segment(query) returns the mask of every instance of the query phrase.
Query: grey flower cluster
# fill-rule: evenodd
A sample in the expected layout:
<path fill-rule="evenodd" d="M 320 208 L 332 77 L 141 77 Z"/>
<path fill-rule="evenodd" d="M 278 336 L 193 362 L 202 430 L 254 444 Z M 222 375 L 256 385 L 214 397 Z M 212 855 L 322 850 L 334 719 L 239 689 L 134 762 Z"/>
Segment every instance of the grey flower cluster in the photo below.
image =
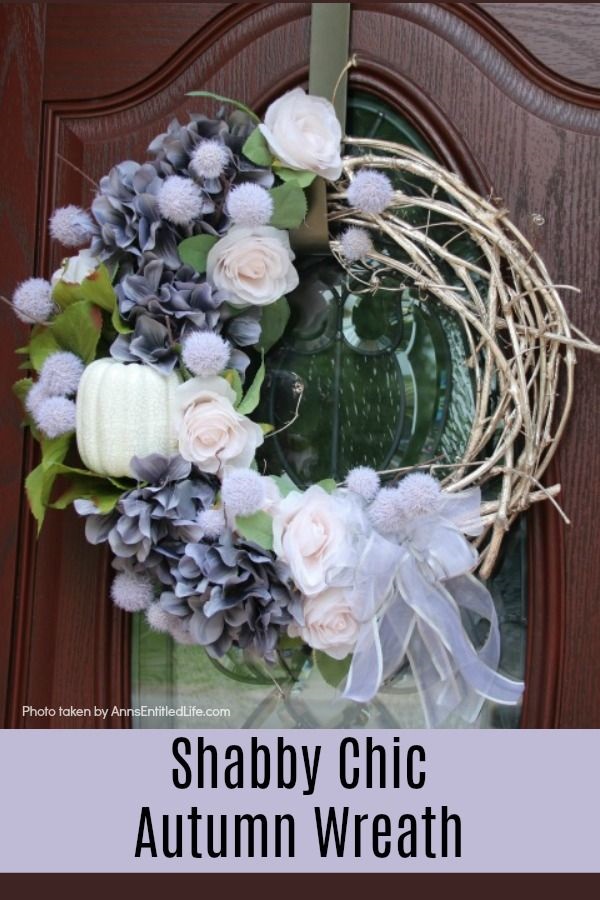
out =
<path fill-rule="evenodd" d="M 217 119 L 191 114 L 189 123 L 182 126 L 176 118 L 170 123 L 167 132 L 154 139 L 148 149 L 155 158 L 154 165 L 163 177 L 173 174 L 188 175 L 199 182 L 212 202 L 213 208 L 211 214 L 205 216 L 205 232 L 221 235 L 230 224 L 225 209 L 226 196 L 233 183 L 252 182 L 266 188 L 273 187 L 274 177 L 270 169 L 258 166 L 244 157 L 241 151 L 247 138 L 256 126 L 249 116 L 237 109 L 227 118 L 221 113 Z M 190 164 L 194 152 L 200 143 L 207 140 L 216 141 L 227 149 L 229 161 L 222 175 L 218 178 L 198 178 L 197 173 Z"/>
<path fill-rule="evenodd" d="M 119 264 L 120 274 L 142 270 L 153 260 L 161 260 L 166 268 L 177 271 L 181 265 L 176 246 L 185 238 L 195 233 L 224 234 L 229 224 L 224 203 L 232 184 L 252 182 L 268 188 L 275 182 L 271 169 L 258 166 L 241 155 L 244 142 L 255 126 L 250 117 L 238 110 L 226 118 L 223 114 L 215 120 L 201 115 L 192 115 L 189 123 L 182 125 L 176 118 L 171 122 L 167 131 L 154 139 L 147 150 L 153 158 L 142 165 L 132 161 L 126 161 L 116 166 L 100 181 L 98 194 L 90 207 L 96 226 L 90 250 L 108 264 Z M 192 178 L 201 189 L 203 200 L 201 213 L 193 227 L 176 226 L 161 217 L 157 197 L 164 180 L 174 173 Z M 192 154 L 199 144 L 206 140 L 216 141 L 226 149 L 228 162 L 219 178 L 200 177 L 190 164 Z"/>
<path fill-rule="evenodd" d="M 87 516 L 85 530 L 87 540 L 94 545 L 107 541 L 116 557 L 129 561 L 131 570 L 151 572 L 164 584 L 170 585 L 173 581 L 170 571 L 172 565 L 184 551 L 186 543 L 202 539 L 202 529 L 198 524 L 198 515 L 214 504 L 219 482 L 214 477 L 195 472 L 191 475 L 191 464 L 177 456 L 169 458 L 156 454 L 143 458 L 133 458 L 131 468 L 141 486 L 123 494 L 114 511 L 104 515 L 100 514 L 86 501 L 75 501 L 75 508 L 79 513 Z"/>
<path fill-rule="evenodd" d="M 117 571 L 149 575 L 163 588 L 158 605 L 179 627 L 170 629 L 173 635 L 204 646 L 213 656 L 221 656 L 233 646 L 252 651 L 268 662 L 275 662 L 278 638 L 292 621 L 303 624 L 300 595 L 293 585 L 287 569 L 272 553 L 249 541 L 237 539 L 228 528 L 218 537 L 204 535 L 200 514 L 214 505 L 219 483 L 215 478 L 192 471 L 190 463 L 177 456 L 169 458 L 155 454 L 143 459 L 133 458 L 132 469 L 140 485 L 122 496 L 113 512 L 103 515 L 87 500 L 74 501 L 76 510 L 86 517 L 86 539 L 93 544 L 108 542 L 115 557 L 113 566 Z"/>
<path fill-rule="evenodd" d="M 176 565 L 171 568 L 174 584 L 173 589 L 163 592 L 159 602 L 164 611 L 181 619 L 194 642 L 204 646 L 211 655 L 221 656 L 234 646 L 253 651 L 269 662 L 275 662 L 278 638 L 292 621 L 303 623 L 299 593 L 292 587 L 287 571 L 270 552 L 249 541 L 235 540 L 231 532 L 227 530 L 216 542 L 189 543 Z"/>
<path fill-rule="evenodd" d="M 157 196 L 163 182 L 154 165 L 147 163 L 143 165 L 133 161 L 126 161 L 117 165 L 100 180 L 99 192 L 92 203 L 91 212 L 97 226 L 90 245 L 91 253 L 111 266 L 118 264 L 121 273 L 135 271 L 153 259 L 161 259 L 169 268 L 177 269 L 181 264 L 176 248 L 182 238 L 175 226 L 161 217 L 158 206 Z"/>
<path fill-rule="evenodd" d="M 201 275 L 182 263 L 178 253 L 178 245 L 185 238 L 197 233 L 220 235 L 227 230 L 226 198 L 232 186 L 248 182 L 271 188 L 275 178 L 270 169 L 258 166 L 246 159 L 241 152 L 244 142 L 255 126 L 248 115 L 237 110 L 227 118 L 221 114 L 215 120 L 196 114 L 184 126 L 175 118 L 165 132 L 153 140 L 148 149 L 152 159 L 143 164 L 127 160 L 114 167 L 100 182 L 98 194 L 92 204 L 91 211 L 95 223 L 90 252 L 111 266 L 118 266 L 117 299 L 121 318 L 134 329 L 133 334 L 119 334 L 110 349 L 111 356 L 122 362 L 145 363 L 166 374 L 176 368 L 180 342 L 188 330 L 205 330 L 220 333 L 235 346 L 229 363 L 243 375 L 249 361 L 245 353 L 237 348 L 255 345 L 260 337 L 260 310 L 255 310 L 234 318 Z M 192 225 L 179 226 L 161 216 L 159 194 L 166 179 L 173 175 L 189 177 L 200 190 L 202 200 L 200 213 Z M 218 177 L 202 176 L 193 162 L 194 152 L 208 144 L 222 153 L 223 167 Z"/>
<path fill-rule="evenodd" d="M 168 269 L 162 260 L 151 260 L 140 272 L 127 275 L 118 283 L 116 290 L 121 317 L 135 328 L 132 335 L 119 335 L 110 348 L 111 355 L 120 362 L 141 362 L 168 374 L 173 370 L 178 360 L 176 345 L 190 329 L 221 332 L 238 348 L 256 344 L 260 336 L 259 310 L 251 310 L 240 316 L 233 317 L 221 305 L 222 301 L 216 298 L 209 284 L 201 280 L 201 276 L 189 266 L 180 266 L 176 271 Z M 247 355 L 235 349 L 231 357 L 231 365 L 243 374 L 249 362 Z"/>
<path fill-rule="evenodd" d="M 120 280 L 116 289 L 121 317 L 127 322 L 135 322 L 140 315 L 147 315 L 153 318 L 164 319 L 168 315 L 176 326 L 189 323 L 199 328 L 215 328 L 219 318 L 217 310 L 221 302 L 215 299 L 211 288 L 192 267 L 183 265 L 176 270 L 168 270 L 162 260 L 153 260 L 145 265 L 138 273 L 129 275 Z"/>

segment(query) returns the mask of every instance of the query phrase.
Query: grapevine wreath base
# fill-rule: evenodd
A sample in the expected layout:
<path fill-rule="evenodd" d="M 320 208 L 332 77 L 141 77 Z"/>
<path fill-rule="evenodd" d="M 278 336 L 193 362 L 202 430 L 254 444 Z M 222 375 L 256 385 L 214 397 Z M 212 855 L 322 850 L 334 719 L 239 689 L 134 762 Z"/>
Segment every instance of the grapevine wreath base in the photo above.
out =
<path fill-rule="evenodd" d="M 42 458 L 25 482 L 32 511 L 41 526 L 46 509 L 74 505 L 93 544 L 108 542 L 114 556 L 113 601 L 130 612 L 144 611 L 150 626 L 184 643 L 201 645 L 216 663 L 234 649 L 252 666 L 281 664 L 292 682 L 299 672 L 293 661 L 309 652 L 346 699 L 367 703 L 402 667 L 411 666 L 428 725 L 440 725 L 452 711 L 473 722 L 486 698 L 507 705 L 518 704 L 524 685 L 499 674 L 500 640 L 495 604 L 482 581 L 492 571 L 504 534 L 529 503 L 556 496 L 560 486 L 544 487 L 539 482 L 558 444 L 571 406 L 576 347 L 596 349 L 571 325 L 542 261 L 502 210 L 469 189 L 460 178 L 408 146 L 346 137 L 341 158 L 342 133 L 331 103 L 297 88 L 270 104 L 263 121 L 233 100 L 213 119 L 195 113 L 185 126 L 175 121 L 150 144 L 148 162 L 123 161 L 101 179 L 89 212 L 71 205 L 53 212 L 50 236 L 64 246 L 80 248 L 48 281 L 33 277 L 16 288 L 12 303 L 17 316 L 33 325 L 22 366 L 35 374 L 15 385 Z M 353 290 L 376 304 L 380 291 L 411 292 L 414 304 L 444 306 L 462 325 L 476 408 L 462 459 L 436 459 L 412 469 L 380 473 L 359 465 L 338 485 L 332 479 L 301 489 L 285 474 L 264 472 L 256 458 L 275 425 L 255 420 L 269 352 L 282 337 L 290 314 L 286 296 L 300 284 L 292 244 L 307 215 L 306 189 L 316 177 L 330 182 L 328 205 L 332 251 Z M 463 235 L 474 253 L 457 253 Z M 303 417 L 300 391 L 295 415 Z"/>

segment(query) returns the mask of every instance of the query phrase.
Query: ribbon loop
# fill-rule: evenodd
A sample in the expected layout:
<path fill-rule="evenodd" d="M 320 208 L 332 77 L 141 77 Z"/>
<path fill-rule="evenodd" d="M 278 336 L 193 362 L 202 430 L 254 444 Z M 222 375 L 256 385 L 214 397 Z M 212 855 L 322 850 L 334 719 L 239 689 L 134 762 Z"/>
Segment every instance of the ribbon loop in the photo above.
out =
<path fill-rule="evenodd" d="M 417 519 L 403 535 L 402 544 L 393 543 L 378 535 L 371 539 L 357 569 L 355 590 L 357 605 L 363 622 L 342 696 L 361 702 L 371 700 L 384 681 L 395 674 L 406 659 L 410 663 L 428 726 L 438 726 L 454 711 L 469 721 L 475 721 L 485 699 L 510 706 L 518 703 L 524 688 L 523 683 L 511 680 L 497 671 L 500 658 L 500 638 L 498 618 L 490 592 L 471 573 L 477 559 L 476 552 L 464 534 L 476 535 L 480 529 L 480 491 L 474 489 L 455 495 L 445 495 L 443 507 L 437 515 Z M 477 649 L 467 634 L 462 619 L 465 614 L 488 622 L 488 633 L 482 645 Z"/>

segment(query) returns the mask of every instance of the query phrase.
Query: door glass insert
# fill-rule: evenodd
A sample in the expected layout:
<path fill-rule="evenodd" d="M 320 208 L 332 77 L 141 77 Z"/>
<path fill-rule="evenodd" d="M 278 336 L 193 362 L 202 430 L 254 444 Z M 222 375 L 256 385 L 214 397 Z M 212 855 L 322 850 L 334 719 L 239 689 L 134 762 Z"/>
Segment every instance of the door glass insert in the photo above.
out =
<path fill-rule="evenodd" d="M 330 476 L 340 481 L 351 466 L 367 464 L 383 471 L 434 459 L 451 462 L 461 458 L 468 439 L 474 410 L 474 387 L 466 360 L 468 353 L 460 323 L 412 285 L 395 283 L 391 274 L 381 276 L 380 291 L 365 293 L 331 257 L 309 257 L 298 262 L 302 284 L 289 298 L 292 316 L 280 344 L 269 354 L 258 419 L 282 427 L 293 418 L 299 384 L 304 388 L 299 416 L 296 422 L 265 442 L 259 462 L 272 474 L 287 473 L 300 488 Z M 404 670 L 367 707 L 340 701 L 312 665 L 311 658 L 281 657 L 281 668 L 249 667 L 234 652 L 218 662 L 208 658 L 201 647 L 176 645 L 170 637 L 151 632 L 140 617 L 134 626 L 132 663 L 133 707 L 146 711 L 132 721 L 138 727 L 418 727 L 424 725 L 419 700 L 410 670 Z M 506 539 L 502 559 L 488 585 L 496 603 L 502 635 L 501 671 L 515 678 L 523 678 L 526 629 L 526 524 L 524 518 Z M 435 158 L 435 153 L 409 123 L 385 103 L 367 94 L 355 93 L 349 97 L 348 134 L 405 143 Z M 518 727 L 520 710 L 486 702 L 474 727 Z M 456 254 L 477 260 L 478 250 L 467 237 L 449 232 Z M 428 227 L 426 212 L 410 208 L 406 213 L 416 227 Z M 450 719 L 447 727 L 463 727 L 463 721 Z M 406 189 L 420 190 L 416 179 Z"/>

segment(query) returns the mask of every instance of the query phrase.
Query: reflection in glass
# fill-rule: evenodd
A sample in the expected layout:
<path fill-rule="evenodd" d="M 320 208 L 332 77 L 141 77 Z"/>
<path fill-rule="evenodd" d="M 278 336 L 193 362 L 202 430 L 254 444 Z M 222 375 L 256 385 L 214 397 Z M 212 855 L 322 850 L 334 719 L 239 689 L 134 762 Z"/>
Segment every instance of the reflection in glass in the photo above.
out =
<path fill-rule="evenodd" d="M 269 355 L 259 418 L 273 423 L 280 432 L 266 441 L 260 456 L 269 471 L 286 471 L 301 488 L 329 476 L 341 481 L 350 467 L 361 464 L 370 465 L 381 471 L 415 464 L 438 456 L 456 460 L 464 451 L 474 408 L 472 383 L 464 362 L 465 353 L 460 325 L 438 307 L 423 302 L 411 288 L 396 289 L 390 278 L 383 279 L 381 289 L 371 293 L 354 293 L 347 274 L 333 259 L 313 258 L 301 263 L 301 286 L 290 296 L 291 320 L 279 348 Z M 293 418 L 298 384 L 304 388 L 299 418 L 292 426 L 283 428 Z"/>

